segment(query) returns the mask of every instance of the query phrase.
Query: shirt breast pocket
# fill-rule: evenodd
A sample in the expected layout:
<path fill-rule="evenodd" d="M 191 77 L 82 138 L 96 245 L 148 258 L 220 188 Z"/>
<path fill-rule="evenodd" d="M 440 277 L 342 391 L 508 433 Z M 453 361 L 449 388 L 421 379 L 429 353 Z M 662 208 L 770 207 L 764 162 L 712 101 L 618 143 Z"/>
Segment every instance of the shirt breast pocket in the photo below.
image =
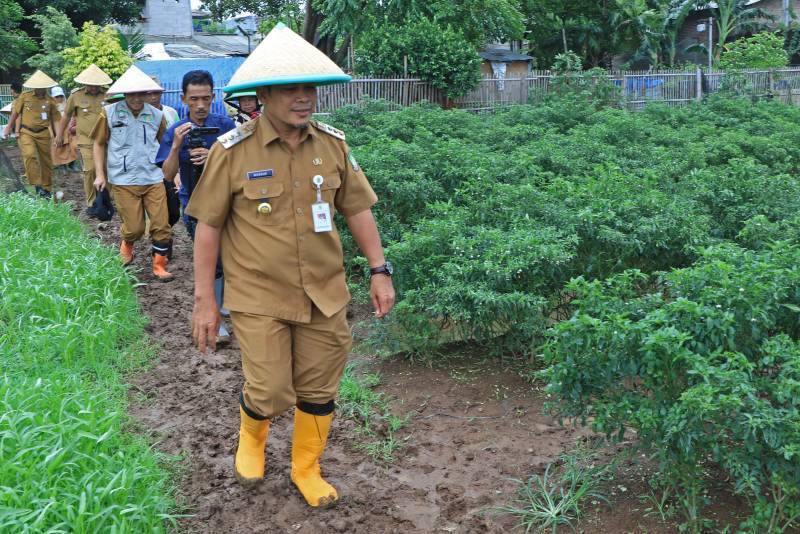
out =
<path fill-rule="evenodd" d="M 323 201 L 329 203 L 332 207 L 334 204 L 335 196 L 338 190 L 341 186 L 341 178 L 339 174 L 328 174 L 324 175 L 324 181 L 320 188 Z"/>
<path fill-rule="evenodd" d="M 282 183 L 276 183 L 264 180 L 252 180 L 243 185 L 243 196 L 245 197 L 244 216 L 256 225 L 271 226 L 282 224 L 290 212 L 291 206 L 288 197 L 283 195 L 284 187 Z M 264 207 L 263 204 L 268 204 L 269 208 Z"/>

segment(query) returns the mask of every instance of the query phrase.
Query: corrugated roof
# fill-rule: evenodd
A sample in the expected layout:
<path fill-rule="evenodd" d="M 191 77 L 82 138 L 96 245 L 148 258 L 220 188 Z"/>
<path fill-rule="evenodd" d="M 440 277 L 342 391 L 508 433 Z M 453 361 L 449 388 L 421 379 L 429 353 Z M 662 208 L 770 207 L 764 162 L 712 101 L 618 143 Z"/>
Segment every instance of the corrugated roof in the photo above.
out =
<path fill-rule="evenodd" d="M 485 60 L 492 61 L 508 62 L 515 61 L 530 61 L 534 58 L 525 54 L 502 49 L 492 49 L 490 50 L 480 51 L 479 56 Z"/>

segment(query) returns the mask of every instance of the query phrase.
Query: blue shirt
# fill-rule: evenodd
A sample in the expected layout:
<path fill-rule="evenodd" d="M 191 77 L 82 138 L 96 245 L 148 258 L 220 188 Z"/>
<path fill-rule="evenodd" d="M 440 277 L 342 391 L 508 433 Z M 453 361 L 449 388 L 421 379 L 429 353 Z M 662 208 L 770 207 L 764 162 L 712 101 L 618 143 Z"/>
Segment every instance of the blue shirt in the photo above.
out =
<path fill-rule="evenodd" d="M 179 152 L 179 171 L 182 183 L 179 194 L 181 201 L 184 206 L 188 203 L 189 195 L 188 184 L 193 178 L 194 166 L 190 160 L 187 135 Z M 205 120 L 203 127 L 217 127 L 220 131 L 216 134 L 203 136 L 208 150 L 216 142 L 217 137 L 235 128 L 235 123 L 227 116 L 211 113 Z M 182 119 L 170 126 L 164 134 L 156 158 L 155 163 L 160 167 L 169 156 L 174 138 L 174 130 L 179 126 L 188 122 L 188 119 Z"/>

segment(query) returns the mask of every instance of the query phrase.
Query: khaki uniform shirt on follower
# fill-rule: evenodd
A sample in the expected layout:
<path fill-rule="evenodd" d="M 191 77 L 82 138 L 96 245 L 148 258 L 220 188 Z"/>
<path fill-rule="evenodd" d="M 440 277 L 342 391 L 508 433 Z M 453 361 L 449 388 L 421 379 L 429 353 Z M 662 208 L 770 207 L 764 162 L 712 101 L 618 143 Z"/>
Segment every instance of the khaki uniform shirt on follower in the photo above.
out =
<path fill-rule="evenodd" d="M 52 119 L 56 123 L 60 122 L 61 116 L 58 110 L 56 101 L 48 95 L 41 98 L 36 97 L 33 91 L 25 91 L 14 102 L 14 110 L 21 116 L 21 124 L 28 128 L 21 128 L 19 132 L 38 137 L 50 137 L 50 132 L 49 127 Z M 40 131 L 34 133 L 31 129 Z"/>
<path fill-rule="evenodd" d="M 76 131 L 79 145 L 84 147 L 92 145 L 91 135 L 98 118 L 102 111 L 106 94 L 102 91 L 96 95 L 89 95 L 84 87 L 72 92 L 66 102 L 65 113 L 67 117 L 76 116 Z"/>
<path fill-rule="evenodd" d="M 311 123 L 295 153 L 289 150 L 266 117 L 262 116 L 251 123 L 255 133 L 226 149 L 219 141 L 213 145 L 202 176 L 192 195 L 186 213 L 200 221 L 221 230 L 221 254 L 226 278 L 225 305 L 232 310 L 300 322 L 310 322 L 312 302 L 328 317 L 339 311 L 350 301 L 344 269 L 342 248 L 338 231 L 315 233 L 311 210 L 317 194 L 311 179 L 316 175 L 323 175 L 322 200 L 347 218 L 368 209 L 378 200 L 363 172 L 348 159 L 349 149 L 344 140 L 324 131 L 331 128 Z M 267 198 L 273 207 L 269 216 L 258 214 L 258 206 Z"/>

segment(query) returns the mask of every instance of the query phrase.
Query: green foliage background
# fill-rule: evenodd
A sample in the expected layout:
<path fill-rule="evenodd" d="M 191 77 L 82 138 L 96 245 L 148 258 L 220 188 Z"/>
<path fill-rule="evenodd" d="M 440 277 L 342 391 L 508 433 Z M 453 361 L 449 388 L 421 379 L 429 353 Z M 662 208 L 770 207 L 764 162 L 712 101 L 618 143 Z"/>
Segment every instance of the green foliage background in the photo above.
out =
<path fill-rule="evenodd" d="M 732 489 L 753 506 L 741 527 L 746 532 L 784 532 L 800 518 L 800 348 L 800 298 L 797 265 L 800 260 L 800 108 L 714 96 L 705 103 L 680 108 L 652 105 L 637 113 L 606 107 L 588 91 L 568 91 L 540 106 L 517 106 L 483 115 L 419 106 L 392 113 L 380 113 L 382 104 L 344 110 L 334 115 L 380 198 L 376 211 L 400 299 L 390 318 L 374 325 L 372 342 L 383 350 L 431 360 L 451 342 L 478 343 L 501 357 L 522 356 L 531 364 L 531 376 L 548 381 L 553 413 L 582 421 L 617 442 L 632 428 L 640 438 L 637 445 L 660 462 L 660 475 L 653 483 L 684 513 L 684 528 L 697 533 L 713 526 L 702 510 L 709 500 L 704 473 L 712 464 L 732 479 Z M 357 280 L 365 263 L 346 238 L 351 275 Z"/>
<path fill-rule="evenodd" d="M 77 46 L 63 50 L 62 54 L 65 62 L 62 72 L 62 81 L 68 86 L 74 85 L 74 77 L 90 65 L 94 63 L 104 71 L 113 79 L 119 78 L 133 63 L 133 59 L 121 46 L 117 30 L 112 26 L 99 27 L 91 23 L 85 23 L 79 35 Z"/>

